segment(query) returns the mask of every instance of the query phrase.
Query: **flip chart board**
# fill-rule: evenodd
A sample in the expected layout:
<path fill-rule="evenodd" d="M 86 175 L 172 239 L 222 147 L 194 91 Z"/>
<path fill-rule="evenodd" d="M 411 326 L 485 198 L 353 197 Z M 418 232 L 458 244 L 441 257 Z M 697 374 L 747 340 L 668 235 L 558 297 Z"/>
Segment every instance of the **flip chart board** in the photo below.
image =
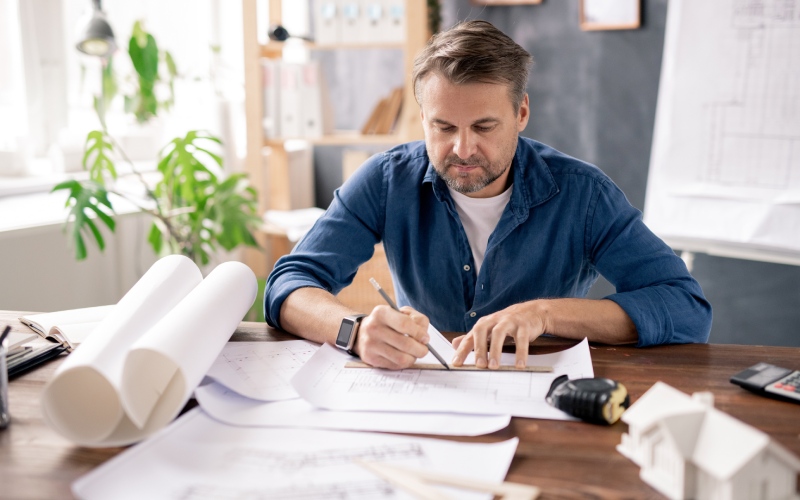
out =
<path fill-rule="evenodd" d="M 756 260 L 800 265 L 800 0 L 670 0 L 657 110 L 643 220 L 674 249 Z"/>

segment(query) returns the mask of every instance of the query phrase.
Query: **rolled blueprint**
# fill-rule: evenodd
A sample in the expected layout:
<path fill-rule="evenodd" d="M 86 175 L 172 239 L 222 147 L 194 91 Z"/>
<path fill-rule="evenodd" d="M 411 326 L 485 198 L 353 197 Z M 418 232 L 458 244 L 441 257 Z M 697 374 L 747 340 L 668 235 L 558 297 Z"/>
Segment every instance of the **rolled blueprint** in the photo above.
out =
<path fill-rule="evenodd" d="M 214 269 L 205 280 L 196 265 L 187 257 L 172 255 L 158 260 L 120 301 L 86 341 L 75 350 L 56 371 L 43 393 L 42 406 L 45 420 L 52 428 L 71 441 L 84 446 L 121 446 L 141 440 L 168 424 L 179 412 L 254 301 L 257 289 L 255 276 L 246 265 L 236 262 L 227 262 Z"/>

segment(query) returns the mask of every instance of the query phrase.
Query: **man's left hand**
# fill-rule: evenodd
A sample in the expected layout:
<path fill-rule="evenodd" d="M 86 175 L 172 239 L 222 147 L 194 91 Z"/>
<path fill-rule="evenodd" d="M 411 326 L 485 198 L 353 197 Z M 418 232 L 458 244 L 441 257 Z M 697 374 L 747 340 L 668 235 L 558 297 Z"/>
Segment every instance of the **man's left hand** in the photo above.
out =
<path fill-rule="evenodd" d="M 500 366 L 500 357 L 505 339 L 509 337 L 513 338 L 516 344 L 516 352 L 515 365 L 519 368 L 524 368 L 527 360 L 529 343 L 533 341 L 546 331 L 545 317 L 535 301 L 531 301 L 513 305 L 497 312 L 479 319 L 470 332 L 453 340 L 453 345 L 456 349 L 456 354 L 451 363 L 455 366 L 462 366 L 466 357 L 471 351 L 475 350 L 475 363 L 477 367 L 495 369 Z"/>

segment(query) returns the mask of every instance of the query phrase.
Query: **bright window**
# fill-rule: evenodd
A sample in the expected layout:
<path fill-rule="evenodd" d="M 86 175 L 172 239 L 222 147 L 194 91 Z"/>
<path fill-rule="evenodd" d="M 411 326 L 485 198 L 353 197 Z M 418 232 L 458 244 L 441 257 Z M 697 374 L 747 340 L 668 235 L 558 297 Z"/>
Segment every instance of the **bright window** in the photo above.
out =
<path fill-rule="evenodd" d="M 225 157 L 234 163 L 244 155 L 243 80 L 241 2 L 220 0 L 105 0 L 101 7 L 113 29 L 118 48 L 112 60 L 117 79 L 118 93 L 107 116 L 108 129 L 134 160 L 153 163 L 156 151 L 172 138 L 193 129 L 208 129 L 222 138 L 232 151 Z M 86 133 L 101 127 L 93 106 L 94 97 L 100 95 L 102 78 L 101 59 L 79 53 L 75 47 L 92 15 L 92 0 L 0 0 L 0 80 L 0 177 L 0 184 L 10 182 L 12 176 L 58 178 L 80 170 Z M 154 36 L 160 49 L 170 51 L 180 72 L 174 86 L 175 100 L 173 109 L 144 125 L 137 123 L 132 114 L 125 112 L 123 95 L 131 93 L 135 76 L 127 52 L 133 25 L 138 20 Z"/>

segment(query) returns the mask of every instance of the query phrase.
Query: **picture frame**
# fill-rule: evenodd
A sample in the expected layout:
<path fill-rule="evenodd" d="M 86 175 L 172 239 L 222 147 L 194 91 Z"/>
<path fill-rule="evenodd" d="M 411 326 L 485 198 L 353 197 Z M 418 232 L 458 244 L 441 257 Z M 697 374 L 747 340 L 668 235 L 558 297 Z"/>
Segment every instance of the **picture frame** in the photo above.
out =
<path fill-rule="evenodd" d="M 580 29 L 586 31 L 617 30 L 638 29 L 641 25 L 641 0 L 580 0 Z"/>
<path fill-rule="evenodd" d="M 501 6 L 524 5 L 541 4 L 543 0 L 472 0 L 473 5 L 474 4 L 490 6 Z"/>

